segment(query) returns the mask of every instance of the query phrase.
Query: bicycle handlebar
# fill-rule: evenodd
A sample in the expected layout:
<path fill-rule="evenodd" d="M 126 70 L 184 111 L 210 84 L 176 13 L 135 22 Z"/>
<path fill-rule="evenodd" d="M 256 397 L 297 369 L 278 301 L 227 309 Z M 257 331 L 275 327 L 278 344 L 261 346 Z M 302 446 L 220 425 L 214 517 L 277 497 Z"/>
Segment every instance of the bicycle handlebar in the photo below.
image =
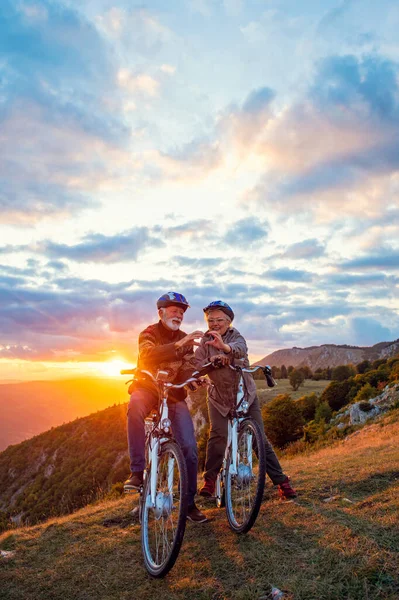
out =
<path fill-rule="evenodd" d="M 277 384 L 272 375 L 272 373 L 271 369 L 269 365 L 267 365 L 264 367 L 260 365 L 250 368 L 246 367 L 242 368 L 243 367 L 236 367 L 231 365 L 227 365 L 233 370 L 245 372 L 252 373 L 259 369 L 261 369 L 263 372 L 265 376 L 268 386 L 269 387 L 273 387 L 277 386 Z"/>
<path fill-rule="evenodd" d="M 170 382 L 164 382 L 164 385 L 169 389 L 180 389 L 191 383 L 198 382 L 198 378 L 205 375 L 209 372 L 217 367 L 210 362 L 204 365 L 200 370 L 194 371 L 190 377 L 185 381 L 181 383 L 177 384 L 173 384 Z M 136 368 L 134 369 L 125 369 L 120 371 L 120 374 L 125 375 L 133 375 L 137 373 L 144 374 L 152 379 L 157 385 L 161 382 L 149 371 Z"/>

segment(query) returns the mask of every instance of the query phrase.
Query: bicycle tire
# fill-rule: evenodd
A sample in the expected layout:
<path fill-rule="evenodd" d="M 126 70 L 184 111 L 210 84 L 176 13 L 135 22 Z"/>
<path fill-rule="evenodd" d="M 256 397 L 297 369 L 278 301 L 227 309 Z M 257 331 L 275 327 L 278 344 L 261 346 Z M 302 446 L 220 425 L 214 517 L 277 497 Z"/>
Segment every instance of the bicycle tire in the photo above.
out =
<path fill-rule="evenodd" d="M 252 528 L 258 515 L 263 498 L 266 470 L 265 443 L 259 425 L 251 418 L 246 418 L 240 424 L 238 430 L 237 459 L 237 475 L 232 475 L 230 467 L 232 463 L 231 449 L 227 461 L 225 479 L 225 504 L 228 522 L 232 530 L 238 533 L 246 533 Z M 251 462 L 248 461 L 248 448 L 251 454 Z M 248 439 L 251 434 L 251 441 Z"/>
<path fill-rule="evenodd" d="M 141 534 L 142 548 L 145 566 L 150 575 L 159 578 L 165 576 L 174 565 L 179 554 L 185 531 L 187 515 L 187 495 L 188 481 L 186 463 L 180 446 L 173 440 L 162 444 L 158 460 L 158 466 L 155 508 L 151 502 L 151 467 L 149 468 L 144 486 L 143 493 Z"/>

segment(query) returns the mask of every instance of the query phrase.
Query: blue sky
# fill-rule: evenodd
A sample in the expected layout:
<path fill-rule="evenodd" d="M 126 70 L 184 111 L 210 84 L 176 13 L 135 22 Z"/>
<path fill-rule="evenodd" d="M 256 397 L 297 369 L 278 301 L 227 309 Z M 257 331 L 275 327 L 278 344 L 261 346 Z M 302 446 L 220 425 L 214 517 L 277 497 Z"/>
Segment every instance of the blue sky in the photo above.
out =
<path fill-rule="evenodd" d="M 156 319 L 155 300 L 167 290 L 184 292 L 193 307 L 186 314 L 185 329 L 203 327 L 202 307 L 215 298 L 230 302 L 236 313 L 236 327 L 247 337 L 251 358 L 259 358 L 278 348 L 336 343 L 367 345 L 399 338 L 398 292 L 399 276 L 399 44 L 399 4 L 389 1 L 200 0 L 138 3 L 116 0 L 49 1 L 2 0 L 0 11 L 0 373 L 4 379 L 51 376 L 53 365 L 76 366 L 119 358 L 134 362 L 138 332 Z"/>

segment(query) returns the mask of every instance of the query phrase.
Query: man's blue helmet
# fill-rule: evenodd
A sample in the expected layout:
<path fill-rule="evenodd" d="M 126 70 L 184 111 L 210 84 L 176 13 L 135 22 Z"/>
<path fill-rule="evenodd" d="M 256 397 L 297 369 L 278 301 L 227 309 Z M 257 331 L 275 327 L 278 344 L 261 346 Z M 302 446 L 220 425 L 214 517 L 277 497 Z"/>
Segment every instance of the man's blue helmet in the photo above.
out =
<path fill-rule="evenodd" d="M 217 300 L 212 302 L 206 306 L 203 310 L 206 314 L 212 310 L 220 310 L 230 317 L 231 321 L 233 321 L 234 317 L 234 313 L 231 307 L 226 303 L 220 300 Z"/>
<path fill-rule="evenodd" d="M 190 306 L 186 298 L 181 294 L 174 292 L 168 292 L 160 297 L 157 302 L 157 309 L 164 308 L 171 306 L 177 306 L 183 309 L 184 313 Z"/>

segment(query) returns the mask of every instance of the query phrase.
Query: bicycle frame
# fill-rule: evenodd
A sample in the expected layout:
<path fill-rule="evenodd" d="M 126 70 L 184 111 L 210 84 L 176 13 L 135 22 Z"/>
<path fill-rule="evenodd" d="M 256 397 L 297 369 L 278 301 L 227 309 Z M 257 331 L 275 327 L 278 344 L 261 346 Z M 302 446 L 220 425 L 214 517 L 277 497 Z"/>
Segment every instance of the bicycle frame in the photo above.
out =
<path fill-rule="evenodd" d="M 158 423 L 149 434 L 148 445 L 148 467 L 151 466 L 150 472 L 151 480 L 151 504 L 152 508 L 155 508 L 156 502 L 156 486 L 158 466 L 158 461 L 159 451 L 162 443 L 171 437 L 170 434 L 170 423 L 168 415 L 167 393 L 165 393 L 160 403 Z M 171 495 L 173 492 L 173 476 L 170 474 L 168 480 L 168 490 Z M 173 461 L 169 466 L 169 473 L 173 474 Z"/>
<path fill-rule="evenodd" d="M 221 470 L 216 481 L 216 501 L 218 508 L 224 504 L 223 497 L 222 485 L 225 486 L 229 456 L 231 456 L 229 468 L 229 474 L 235 476 L 239 475 L 237 462 L 238 452 L 238 432 L 240 423 L 248 417 L 249 404 L 245 399 L 245 389 L 243 376 L 243 372 L 254 372 L 258 369 L 262 369 L 266 377 L 269 386 L 273 387 L 277 384 L 271 375 L 271 371 L 270 367 L 241 368 L 237 368 L 229 365 L 230 368 L 240 373 L 235 406 L 228 417 L 228 433 L 226 447 Z M 252 465 L 252 437 L 248 437 L 247 453 L 248 467 L 252 476 L 253 463 Z M 248 472 L 245 476 L 249 476 Z"/>

